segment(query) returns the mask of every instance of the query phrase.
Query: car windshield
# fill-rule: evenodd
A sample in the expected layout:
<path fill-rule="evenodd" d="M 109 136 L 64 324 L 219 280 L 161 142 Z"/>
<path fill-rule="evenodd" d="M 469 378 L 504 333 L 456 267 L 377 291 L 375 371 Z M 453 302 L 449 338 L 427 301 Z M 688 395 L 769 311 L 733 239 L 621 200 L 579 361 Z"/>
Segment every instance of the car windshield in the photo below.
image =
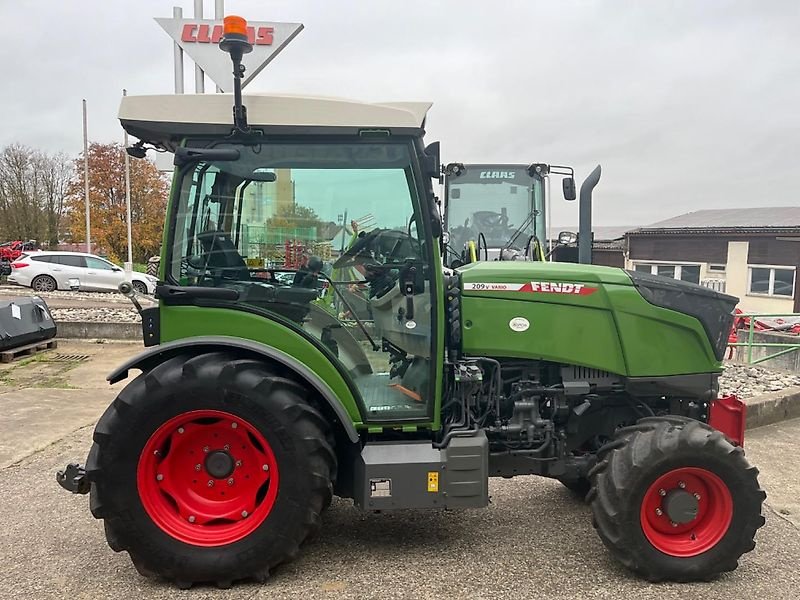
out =
<path fill-rule="evenodd" d="M 170 241 L 169 280 L 180 285 L 235 288 L 239 293 L 239 303 L 260 309 L 316 338 L 349 373 L 354 374 L 369 416 L 376 420 L 420 418 L 428 414 L 432 344 L 428 272 L 431 250 L 416 234 L 420 204 L 409 142 L 360 142 L 352 143 L 272 143 L 255 146 L 237 146 L 241 157 L 237 161 L 197 162 L 181 172 L 174 238 Z M 413 320 L 399 282 L 406 272 L 415 273 L 416 312 Z"/>

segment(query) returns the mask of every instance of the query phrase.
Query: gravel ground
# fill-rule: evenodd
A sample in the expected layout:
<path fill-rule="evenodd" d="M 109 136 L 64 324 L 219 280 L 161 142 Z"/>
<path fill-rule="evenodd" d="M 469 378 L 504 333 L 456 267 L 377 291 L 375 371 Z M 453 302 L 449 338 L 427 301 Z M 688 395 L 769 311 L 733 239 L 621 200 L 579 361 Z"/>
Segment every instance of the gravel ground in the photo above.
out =
<path fill-rule="evenodd" d="M 85 322 L 138 322 L 142 319 L 134 307 L 127 300 L 128 306 L 108 308 L 51 308 L 51 312 L 53 317 L 56 322 L 74 321 Z"/>
<path fill-rule="evenodd" d="M 775 392 L 791 387 L 800 386 L 800 375 L 753 366 L 730 363 L 726 363 L 724 372 L 720 380 L 720 388 L 722 393 L 734 393 L 741 398 L 747 398 L 769 392 Z"/>
<path fill-rule="evenodd" d="M 58 298 L 76 300 L 95 300 L 103 302 L 116 303 L 124 303 L 131 304 L 127 298 L 116 292 L 83 292 L 61 291 L 35 293 L 43 299 Z M 34 292 L 28 288 L 24 288 L 20 286 L 6 285 L 0 286 L 0 295 L 9 296 L 18 296 L 33 295 Z"/>

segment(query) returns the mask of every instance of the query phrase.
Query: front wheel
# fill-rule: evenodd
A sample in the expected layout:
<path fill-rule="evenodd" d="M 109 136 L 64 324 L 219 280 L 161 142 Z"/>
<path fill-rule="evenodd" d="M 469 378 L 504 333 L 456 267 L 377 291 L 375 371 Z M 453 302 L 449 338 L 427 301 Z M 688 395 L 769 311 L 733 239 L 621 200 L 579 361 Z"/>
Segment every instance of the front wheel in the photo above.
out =
<path fill-rule="evenodd" d="M 306 391 L 296 382 L 275 373 L 262 362 L 217 352 L 173 357 L 135 379 L 120 394 L 97 424 L 86 470 L 91 482 L 91 506 L 94 516 L 105 520 L 107 541 L 114 551 L 127 550 L 138 571 L 146 576 L 162 576 L 185 588 L 195 582 L 214 582 L 223 587 L 244 578 L 265 579 L 271 568 L 296 556 L 300 544 L 319 528 L 321 512 L 330 501 L 336 461 L 325 419 L 302 398 Z"/>
<path fill-rule="evenodd" d="M 598 464 L 589 472 L 592 488 L 587 498 L 591 503 L 594 525 L 603 542 L 624 565 L 651 581 L 673 580 L 682 582 L 711 579 L 720 573 L 735 570 L 741 556 L 755 548 L 754 534 L 765 522 L 760 509 L 766 494 L 759 487 L 756 468 L 749 465 L 745 458 L 743 449 L 732 444 L 719 432 L 701 422 L 679 417 L 653 417 L 640 420 L 637 425 L 620 430 L 613 441 L 598 453 Z"/>
<path fill-rule="evenodd" d="M 132 284 L 133 289 L 140 295 L 147 295 L 148 293 L 147 286 L 143 282 L 137 281 L 133 281 Z"/>

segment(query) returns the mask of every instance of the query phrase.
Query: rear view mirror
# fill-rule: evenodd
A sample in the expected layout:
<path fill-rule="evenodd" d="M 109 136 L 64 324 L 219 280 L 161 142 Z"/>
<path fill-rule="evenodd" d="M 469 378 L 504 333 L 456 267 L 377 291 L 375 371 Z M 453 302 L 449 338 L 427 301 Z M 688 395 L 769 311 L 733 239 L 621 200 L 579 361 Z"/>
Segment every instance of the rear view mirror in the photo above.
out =
<path fill-rule="evenodd" d="M 571 245 L 576 243 L 578 239 L 577 233 L 573 232 L 567 231 L 563 231 L 558 234 L 558 245 Z"/>
<path fill-rule="evenodd" d="M 277 177 L 275 173 L 264 168 L 256 168 L 248 178 L 252 181 L 261 182 L 275 182 Z"/>
<path fill-rule="evenodd" d="M 441 171 L 440 148 L 440 142 L 436 141 L 426 146 L 425 151 L 425 169 L 428 175 L 432 178 L 439 178 Z"/>
<path fill-rule="evenodd" d="M 573 177 L 567 177 L 562 180 L 562 185 L 563 193 L 565 200 L 572 201 L 576 200 L 576 189 L 575 182 Z"/>

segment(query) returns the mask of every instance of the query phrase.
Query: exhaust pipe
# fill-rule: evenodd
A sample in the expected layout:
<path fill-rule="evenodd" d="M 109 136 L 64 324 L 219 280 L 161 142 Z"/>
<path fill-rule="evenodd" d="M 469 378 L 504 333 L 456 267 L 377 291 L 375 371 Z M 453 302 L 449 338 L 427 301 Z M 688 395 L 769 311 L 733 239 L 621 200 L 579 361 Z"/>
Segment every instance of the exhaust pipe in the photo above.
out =
<path fill-rule="evenodd" d="M 579 221 L 578 244 L 578 262 L 581 264 L 591 264 L 592 260 L 592 244 L 593 240 L 592 227 L 592 193 L 598 182 L 601 176 L 601 166 L 599 164 L 588 176 L 581 185 L 579 200 Z"/>

